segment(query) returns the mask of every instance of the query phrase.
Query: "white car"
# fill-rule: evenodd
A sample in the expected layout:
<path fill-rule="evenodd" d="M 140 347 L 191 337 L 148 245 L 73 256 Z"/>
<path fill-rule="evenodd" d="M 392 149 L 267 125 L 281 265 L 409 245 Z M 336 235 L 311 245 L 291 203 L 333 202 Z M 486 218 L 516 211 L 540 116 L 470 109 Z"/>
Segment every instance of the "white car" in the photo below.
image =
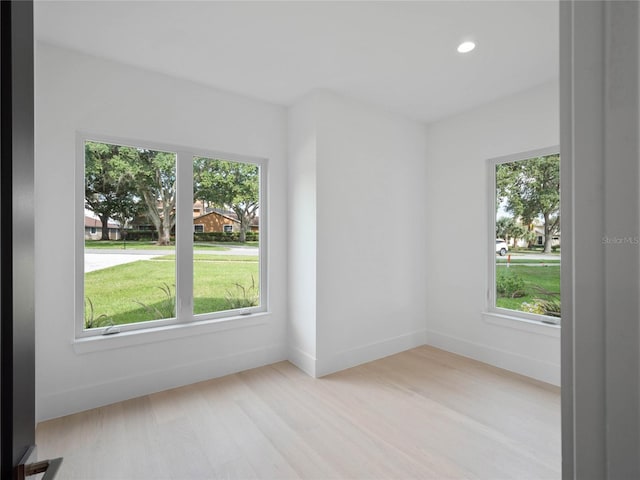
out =
<path fill-rule="evenodd" d="M 505 256 L 508 251 L 508 246 L 505 240 L 500 239 L 496 239 L 496 253 L 500 255 L 501 256 Z"/>

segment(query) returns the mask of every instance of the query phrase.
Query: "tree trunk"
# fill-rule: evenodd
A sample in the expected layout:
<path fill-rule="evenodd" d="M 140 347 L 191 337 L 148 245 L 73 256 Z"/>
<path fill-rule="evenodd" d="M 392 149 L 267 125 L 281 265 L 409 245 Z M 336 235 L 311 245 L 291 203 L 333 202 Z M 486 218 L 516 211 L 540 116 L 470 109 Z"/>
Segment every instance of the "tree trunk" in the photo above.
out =
<path fill-rule="evenodd" d="M 527 238 L 527 249 L 531 249 L 533 246 L 534 240 L 534 235 L 532 234 L 533 230 L 531 223 L 528 223 L 527 229 L 528 233 Z"/>
<path fill-rule="evenodd" d="M 242 243 L 246 243 L 246 232 L 249 225 L 249 221 L 247 216 L 246 211 L 239 208 L 233 208 L 240 223 L 240 229 L 238 241 Z"/>
<path fill-rule="evenodd" d="M 241 221 L 239 236 L 239 242 L 244 243 L 246 242 L 246 234 L 247 226 L 245 222 L 246 221 Z"/>
<path fill-rule="evenodd" d="M 108 223 L 109 217 L 107 216 L 99 216 L 100 220 L 102 224 L 101 231 L 101 240 L 109 240 L 109 230 Z"/>
<path fill-rule="evenodd" d="M 549 214 L 545 213 L 544 216 L 544 248 L 543 253 L 551 253 L 551 242 L 552 244 L 551 228 Z"/>
<path fill-rule="evenodd" d="M 170 238 L 171 228 L 170 223 L 166 222 L 163 222 L 162 228 L 159 232 L 158 245 L 167 246 L 165 245 L 170 245 Z"/>

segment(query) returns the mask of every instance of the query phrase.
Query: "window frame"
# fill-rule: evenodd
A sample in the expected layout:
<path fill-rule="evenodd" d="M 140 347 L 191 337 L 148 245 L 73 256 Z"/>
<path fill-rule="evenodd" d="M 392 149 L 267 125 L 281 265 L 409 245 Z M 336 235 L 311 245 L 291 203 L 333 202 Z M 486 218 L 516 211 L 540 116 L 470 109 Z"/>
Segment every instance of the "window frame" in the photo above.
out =
<path fill-rule="evenodd" d="M 522 320 L 552 327 L 560 327 L 561 319 L 554 317 L 498 307 L 496 305 L 497 296 L 496 291 L 496 270 L 495 247 L 496 213 L 495 209 L 496 195 L 496 165 L 521 161 L 543 156 L 559 154 L 560 146 L 556 145 L 549 147 L 526 151 L 515 154 L 487 159 L 488 223 L 487 247 L 485 250 L 488 254 L 487 285 L 486 284 L 487 313 L 514 320 Z"/>
<path fill-rule="evenodd" d="M 112 136 L 82 131 L 77 131 L 76 136 L 76 149 L 75 216 L 76 222 L 74 247 L 75 253 L 74 292 L 74 328 L 76 340 L 116 333 L 132 332 L 136 333 L 151 332 L 163 327 L 187 326 L 232 321 L 255 314 L 263 314 L 269 312 L 268 257 L 268 198 L 267 194 L 268 176 L 268 159 L 264 158 L 172 144 Z M 85 145 L 86 141 L 91 141 L 176 153 L 176 247 L 176 317 L 121 325 L 114 326 L 84 329 L 84 252 L 85 248 L 84 201 L 85 166 Z M 260 223 L 265 226 L 259 233 L 258 261 L 260 306 L 206 313 L 194 315 L 193 310 L 193 160 L 196 156 L 255 165 L 259 166 L 259 181 Z"/>

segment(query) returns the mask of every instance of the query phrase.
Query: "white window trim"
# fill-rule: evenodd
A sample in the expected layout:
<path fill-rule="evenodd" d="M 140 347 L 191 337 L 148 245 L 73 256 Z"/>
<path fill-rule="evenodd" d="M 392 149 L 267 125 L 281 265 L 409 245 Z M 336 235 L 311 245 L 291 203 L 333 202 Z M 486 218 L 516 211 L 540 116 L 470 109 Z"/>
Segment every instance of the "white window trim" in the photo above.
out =
<path fill-rule="evenodd" d="M 105 340 L 114 336 L 106 333 L 117 333 L 117 337 L 136 335 L 136 343 L 145 343 L 140 338 L 141 334 L 149 333 L 149 341 L 158 336 L 157 331 L 172 331 L 171 326 L 191 327 L 192 334 L 197 335 L 207 323 L 227 323 L 256 314 L 269 313 L 268 256 L 268 201 L 267 196 L 268 174 L 268 159 L 164 143 L 111 136 L 82 131 L 76 133 L 76 195 L 75 210 L 77 225 L 75 232 L 75 296 L 74 343 L 80 342 L 85 343 L 88 338 Z M 84 330 L 84 219 L 85 141 L 93 141 L 176 153 L 177 212 L 185 211 L 189 214 L 178 214 L 176 218 L 176 317 L 88 330 Z M 261 226 L 259 246 L 259 284 L 260 306 L 193 315 L 193 183 L 193 160 L 194 156 L 258 165 L 260 174 L 260 216 Z M 184 329 L 180 329 L 180 336 L 185 336 Z M 90 350 L 100 350 L 92 346 Z"/>
<path fill-rule="evenodd" d="M 496 306 L 496 293 L 495 284 L 496 280 L 495 241 L 496 214 L 495 209 L 496 184 L 495 171 L 497 165 L 543 156 L 558 154 L 560 150 L 559 144 L 555 146 L 489 159 L 487 163 L 488 183 L 488 227 L 487 247 L 485 250 L 488 254 L 487 282 L 486 287 L 487 311 L 483 313 L 483 318 L 487 320 L 492 319 L 491 323 L 498 325 L 504 325 L 504 321 L 522 321 L 529 324 L 532 322 L 545 328 L 559 329 L 558 319 L 550 316 L 535 314 L 502 308 Z M 522 329 L 532 330 L 527 327 Z"/>
<path fill-rule="evenodd" d="M 223 233 L 233 233 L 233 225 L 231 224 L 224 224 L 223 227 Z M 230 227 L 228 231 L 227 232 L 227 227 Z"/>
<path fill-rule="evenodd" d="M 204 230 L 205 227 L 204 224 L 193 224 L 193 233 L 205 233 Z M 196 229 L 196 227 L 202 227 L 202 231 L 201 232 L 197 232 Z"/>
<path fill-rule="evenodd" d="M 151 328 L 134 330 L 114 335 L 97 335 L 74 339 L 73 348 L 76 354 L 84 354 L 158 342 L 237 329 L 258 327 L 264 325 L 268 320 L 269 312 L 260 312 L 252 315 L 236 315 L 213 321 L 196 321 L 186 324 L 175 324 Z"/>

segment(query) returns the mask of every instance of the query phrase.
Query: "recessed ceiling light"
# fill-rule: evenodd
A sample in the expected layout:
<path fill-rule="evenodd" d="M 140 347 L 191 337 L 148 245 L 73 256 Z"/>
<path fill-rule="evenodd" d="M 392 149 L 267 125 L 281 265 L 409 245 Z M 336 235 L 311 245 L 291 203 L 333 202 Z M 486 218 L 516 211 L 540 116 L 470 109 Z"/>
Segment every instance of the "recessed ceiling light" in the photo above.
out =
<path fill-rule="evenodd" d="M 457 48 L 458 53 L 466 53 L 470 52 L 475 49 L 476 45 L 474 42 L 470 41 L 464 41 L 466 42 L 462 42 Z"/>

